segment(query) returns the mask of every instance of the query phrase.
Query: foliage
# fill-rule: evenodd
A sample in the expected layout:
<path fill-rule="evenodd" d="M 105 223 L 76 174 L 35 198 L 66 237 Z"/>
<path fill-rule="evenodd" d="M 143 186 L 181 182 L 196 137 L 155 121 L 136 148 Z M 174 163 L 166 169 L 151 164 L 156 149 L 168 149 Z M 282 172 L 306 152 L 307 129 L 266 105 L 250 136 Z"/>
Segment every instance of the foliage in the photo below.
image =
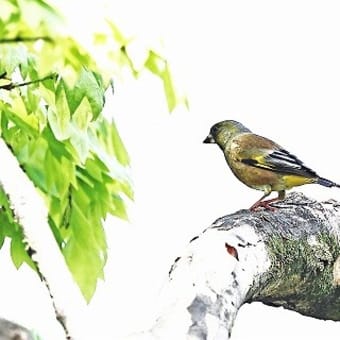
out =
<path fill-rule="evenodd" d="M 85 298 L 89 301 L 95 290 L 98 278 L 103 278 L 107 252 L 106 238 L 103 227 L 103 221 L 108 213 L 126 219 L 125 200 L 133 196 L 131 185 L 125 169 L 129 166 L 129 158 L 113 120 L 109 120 L 102 115 L 106 90 L 110 91 L 110 78 L 115 75 L 103 71 L 87 51 L 71 37 L 61 33 L 62 17 L 45 0 L 2 0 L 0 14 L 0 135 L 11 149 L 19 161 L 21 166 L 43 196 L 49 209 L 49 224 L 70 269 Z M 24 247 L 22 229 L 17 225 L 6 195 L 0 189 L 0 247 L 7 236 L 11 241 L 11 255 L 16 268 L 24 262 L 35 268 Z M 148 50 L 144 68 L 162 78 L 170 111 L 179 103 L 166 60 L 154 51 Z M 126 51 L 129 42 L 112 23 L 108 23 L 113 38 L 120 48 L 109 55 L 116 64 L 129 68 L 136 77 L 139 72 L 134 69 L 133 62 Z"/>

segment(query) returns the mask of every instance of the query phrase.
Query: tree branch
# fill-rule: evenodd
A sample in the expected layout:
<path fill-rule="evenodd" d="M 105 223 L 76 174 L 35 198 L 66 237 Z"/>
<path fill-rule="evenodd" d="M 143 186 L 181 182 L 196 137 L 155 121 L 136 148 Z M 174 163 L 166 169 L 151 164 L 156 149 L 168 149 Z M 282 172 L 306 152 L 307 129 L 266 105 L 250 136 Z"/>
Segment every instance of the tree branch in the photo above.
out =
<path fill-rule="evenodd" d="M 340 321 L 340 203 L 333 201 L 319 203 L 298 193 L 292 193 L 283 201 L 276 204 L 277 211 L 262 210 L 255 212 L 244 210 L 221 218 L 216 221 L 200 235 L 192 240 L 182 256 L 176 260 L 169 273 L 169 280 L 160 315 L 150 331 L 130 337 L 129 339 L 175 339 L 180 340 L 229 339 L 238 310 L 243 304 L 258 301 L 274 306 L 281 306 L 315 318 Z"/>
<path fill-rule="evenodd" d="M 57 319 L 64 329 L 67 339 L 84 339 L 82 335 L 85 330 L 84 324 L 79 324 L 85 309 L 85 303 L 78 288 L 73 280 L 48 224 L 48 213 L 45 203 L 42 199 L 37 190 L 20 167 L 17 160 L 13 155 L 3 140 L 0 137 L 0 157 L 2 166 L 0 166 L 0 185 L 9 198 L 14 215 L 22 229 L 25 237 L 25 242 L 30 249 L 33 260 L 37 267 L 40 276 L 48 289 L 50 296 L 51 296 Z"/>
<path fill-rule="evenodd" d="M 8 90 L 9 91 L 15 88 L 20 87 L 31 85 L 37 83 L 42 82 L 46 80 L 55 78 L 57 74 L 53 73 L 52 73 L 42 78 L 20 83 L 14 83 L 9 80 L 10 79 L 5 78 L 6 74 L 7 73 L 4 73 L 0 75 L 0 79 L 5 79 L 9 81 L 10 81 L 10 83 L 2 85 L 0 85 L 0 89 Z"/>
<path fill-rule="evenodd" d="M 34 340 L 34 336 L 31 331 L 20 325 L 11 321 L 1 318 L 0 319 L 0 339 L 3 340 Z"/>
<path fill-rule="evenodd" d="M 28 37 L 16 36 L 18 37 L 8 38 L 4 38 L 0 39 L 0 44 L 12 43 L 27 42 L 35 42 L 39 40 L 43 40 L 47 42 L 52 43 L 54 42 L 52 38 L 47 36 Z"/>

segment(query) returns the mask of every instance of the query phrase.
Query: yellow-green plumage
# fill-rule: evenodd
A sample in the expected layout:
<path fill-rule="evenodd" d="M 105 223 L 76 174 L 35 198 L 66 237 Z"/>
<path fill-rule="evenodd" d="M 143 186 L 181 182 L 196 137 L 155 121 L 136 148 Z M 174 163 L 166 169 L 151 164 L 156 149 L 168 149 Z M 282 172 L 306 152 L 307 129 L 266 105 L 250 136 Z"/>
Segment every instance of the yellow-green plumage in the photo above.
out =
<path fill-rule="evenodd" d="M 226 160 L 231 170 L 238 179 L 249 187 L 264 191 L 264 196 L 251 207 L 253 211 L 260 206 L 269 207 L 268 204 L 274 201 L 283 199 L 285 195 L 285 191 L 293 187 L 313 183 L 317 183 L 324 186 L 331 187 L 333 186 L 340 187 L 338 184 L 317 175 L 314 171 L 307 167 L 296 157 L 271 140 L 261 136 L 254 134 L 247 128 L 237 121 L 229 120 L 217 123 L 210 129 L 210 133 L 203 142 L 206 143 L 216 143 L 222 150 Z M 271 200 L 263 201 L 273 190 L 279 193 L 277 198 Z"/>

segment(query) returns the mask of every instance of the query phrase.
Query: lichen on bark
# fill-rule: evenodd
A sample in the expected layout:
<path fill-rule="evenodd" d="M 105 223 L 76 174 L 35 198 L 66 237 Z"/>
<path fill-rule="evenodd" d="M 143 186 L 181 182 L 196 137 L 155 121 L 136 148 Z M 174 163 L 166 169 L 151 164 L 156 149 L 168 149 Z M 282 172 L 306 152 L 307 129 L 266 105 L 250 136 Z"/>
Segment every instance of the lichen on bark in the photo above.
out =
<path fill-rule="evenodd" d="M 259 283 L 252 288 L 248 301 L 261 301 L 269 305 L 280 306 L 297 311 L 302 314 L 322 319 L 335 320 L 340 320 L 340 286 L 335 284 L 335 265 L 340 253 L 339 233 L 340 229 L 339 223 L 335 226 L 334 221 L 339 222 L 338 207 L 331 202 L 320 203 L 312 201 L 301 195 L 296 193 L 289 196 L 288 200 L 283 202 L 282 206 L 278 205 L 278 209 L 274 214 L 264 211 L 259 212 L 257 218 L 261 219 L 261 227 L 259 223 L 257 230 L 265 240 L 271 261 L 271 269 L 259 279 Z M 290 205 L 290 200 L 295 203 Z"/>

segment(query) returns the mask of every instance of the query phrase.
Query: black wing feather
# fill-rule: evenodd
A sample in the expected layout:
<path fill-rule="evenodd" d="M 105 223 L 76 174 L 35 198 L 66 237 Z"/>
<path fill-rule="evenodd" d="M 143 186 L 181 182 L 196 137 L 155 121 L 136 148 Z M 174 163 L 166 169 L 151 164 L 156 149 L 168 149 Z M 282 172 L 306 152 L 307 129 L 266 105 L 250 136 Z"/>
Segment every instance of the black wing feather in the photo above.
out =
<path fill-rule="evenodd" d="M 304 165 L 302 161 L 297 158 L 296 156 L 291 154 L 287 151 L 283 149 L 277 149 L 263 156 L 263 163 L 259 162 L 259 157 L 249 159 L 242 159 L 242 162 L 249 165 L 257 167 L 274 171 L 279 173 L 295 175 L 307 177 L 319 177 L 316 172 L 309 168 Z"/>

